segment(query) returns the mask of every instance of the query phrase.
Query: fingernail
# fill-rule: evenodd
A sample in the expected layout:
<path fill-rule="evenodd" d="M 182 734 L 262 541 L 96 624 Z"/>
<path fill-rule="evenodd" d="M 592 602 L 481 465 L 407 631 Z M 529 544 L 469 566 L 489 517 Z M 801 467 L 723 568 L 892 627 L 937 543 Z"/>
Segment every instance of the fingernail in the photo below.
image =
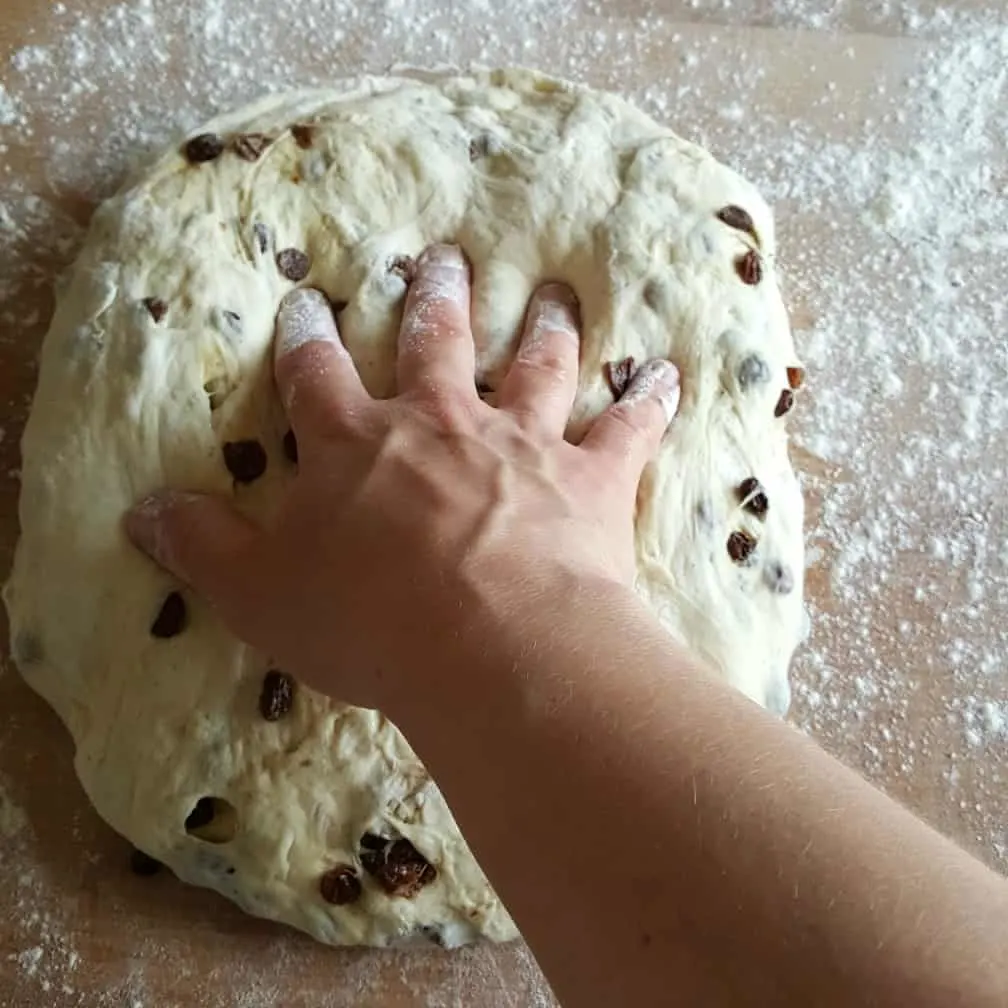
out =
<path fill-rule="evenodd" d="M 680 374 L 675 365 L 664 359 L 652 359 L 641 365 L 632 377 L 629 388 L 619 401 L 620 405 L 631 406 L 647 399 L 657 398 L 662 405 L 668 424 L 675 418 L 680 399 Z"/>
<path fill-rule="evenodd" d="M 436 267 L 466 271 L 468 270 L 468 264 L 459 246 L 451 244 L 435 244 L 426 248 L 419 258 L 417 265 L 427 267 Z"/>
<path fill-rule="evenodd" d="M 542 286 L 536 291 L 537 309 L 539 322 L 548 328 L 570 332 L 576 337 L 580 327 L 580 315 L 578 299 L 571 288 L 562 283 L 550 283 Z"/>
<path fill-rule="evenodd" d="M 277 355 L 287 354 L 310 342 L 317 341 L 333 343 L 342 346 L 336 326 L 331 303 L 324 293 L 312 288 L 298 288 L 286 295 L 282 301 L 278 312 L 276 350 Z"/>

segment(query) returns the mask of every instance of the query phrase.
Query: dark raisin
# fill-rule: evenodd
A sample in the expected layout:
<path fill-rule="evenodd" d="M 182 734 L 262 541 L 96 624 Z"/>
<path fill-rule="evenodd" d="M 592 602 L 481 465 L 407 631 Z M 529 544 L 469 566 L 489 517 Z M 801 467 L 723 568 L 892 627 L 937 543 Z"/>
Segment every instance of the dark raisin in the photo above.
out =
<path fill-rule="evenodd" d="M 308 255 L 302 251 L 294 248 L 287 248 L 276 252 L 276 262 L 279 272 L 285 277 L 295 283 L 305 279 L 310 271 L 311 261 Z"/>
<path fill-rule="evenodd" d="M 757 544 L 756 539 L 749 533 L 743 530 L 735 530 L 729 536 L 727 542 L 727 551 L 733 561 L 742 565 L 749 565 Z"/>
<path fill-rule="evenodd" d="M 252 439 L 226 442 L 222 447 L 222 451 L 224 463 L 229 472 L 238 483 L 246 484 L 254 481 L 263 475 L 267 467 L 267 453 L 259 441 Z"/>
<path fill-rule="evenodd" d="M 145 877 L 149 877 L 158 873 L 163 866 L 162 863 L 139 849 L 133 849 L 130 856 L 130 868 L 133 873 L 139 876 Z"/>
<path fill-rule="evenodd" d="M 769 502 L 765 491 L 759 480 L 754 477 L 748 477 L 737 487 L 737 494 L 743 508 L 761 520 L 765 518 L 769 508 Z"/>
<path fill-rule="evenodd" d="M 384 851 L 389 844 L 389 840 L 379 835 L 371 833 L 364 833 L 360 839 L 360 847 L 365 850 L 376 851 Z"/>
<path fill-rule="evenodd" d="M 784 565 L 778 562 L 767 563 L 763 570 L 763 580 L 767 587 L 776 594 L 788 594 L 794 589 L 794 579 L 789 569 Z"/>
<path fill-rule="evenodd" d="M 756 354 L 751 354 L 742 360 L 738 367 L 737 376 L 740 388 L 744 391 L 753 385 L 764 384 L 770 380 L 771 374 L 769 366 L 765 360 Z"/>
<path fill-rule="evenodd" d="M 793 366 L 786 369 L 787 376 L 789 387 L 794 390 L 799 389 L 804 385 L 805 373 L 804 368 Z"/>
<path fill-rule="evenodd" d="M 291 134 L 300 149 L 307 149 L 311 147 L 313 143 L 315 130 L 314 126 L 307 124 L 296 124 L 290 127 Z"/>
<path fill-rule="evenodd" d="M 283 435 L 282 444 L 284 454 L 287 459 L 294 464 L 298 464 L 298 444 L 293 430 L 289 430 Z"/>
<path fill-rule="evenodd" d="M 321 876 L 319 883 L 319 890 L 322 897 L 326 902 L 337 906 L 355 903 L 362 896 L 362 884 L 356 872 L 352 866 L 343 864 L 334 867 Z"/>
<path fill-rule="evenodd" d="M 407 839 L 401 837 L 382 852 L 370 851 L 361 857 L 362 865 L 376 880 L 390 897 L 412 898 L 424 887 L 437 879 L 437 871 Z"/>
<path fill-rule="evenodd" d="M 751 249 L 735 260 L 735 268 L 738 275 L 745 284 L 753 286 L 757 285 L 761 282 L 763 274 L 762 263 L 759 255 L 755 250 Z"/>
<path fill-rule="evenodd" d="M 716 214 L 717 218 L 729 227 L 742 231 L 750 235 L 758 245 L 760 244 L 758 235 L 756 231 L 754 222 L 750 214 L 743 208 L 736 205 L 729 205 L 720 209 Z"/>
<path fill-rule="evenodd" d="M 214 820 L 216 812 L 215 800 L 211 797 L 201 797 L 185 820 L 185 829 L 190 832 L 206 827 Z"/>
<path fill-rule="evenodd" d="M 635 362 L 633 357 L 627 357 L 620 361 L 608 361 L 603 366 L 603 373 L 614 399 L 619 400 L 626 391 L 635 370 Z"/>
<path fill-rule="evenodd" d="M 184 145 L 183 151 L 184 155 L 189 162 L 195 164 L 209 162 L 220 156 L 224 149 L 225 145 L 223 138 L 217 134 L 211 133 L 205 133 L 192 138 Z"/>
<path fill-rule="evenodd" d="M 264 677 L 259 700 L 259 709 L 263 718 L 268 721 L 276 721 L 290 712 L 294 701 L 295 683 L 292 677 L 278 670 L 269 670 Z"/>
<path fill-rule="evenodd" d="M 187 614 L 186 605 L 183 597 L 178 591 L 171 591 L 165 599 L 155 619 L 150 628 L 150 633 L 154 638 L 165 639 L 171 638 L 183 632 L 187 622 Z"/>
<path fill-rule="evenodd" d="M 256 162 L 272 141 L 270 137 L 261 133 L 249 133 L 247 134 L 240 134 L 234 137 L 231 144 L 232 149 L 237 156 L 249 162 Z"/>
<path fill-rule="evenodd" d="M 389 272 L 400 277 L 407 285 L 411 284 L 415 278 L 417 266 L 416 262 L 412 257 L 405 255 L 399 255 L 390 260 L 387 267 Z"/>
<path fill-rule="evenodd" d="M 161 299 L 154 297 L 148 297 L 142 301 L 149 314 L 155 323 L 159 323 L 165 316 L 169 306 Z"/>
<path fill-rule="evenodd" d="M 789 412 L 792 408 L 794 404 L 794 393 L 789 389 L 784 389 L 781 392 L 774 410 L 774 415 L 779 418 Z"/>
<path fill-rule="evenodd" d="M 267 225 L 259 222 L 254 224 L 253 229 L 259 251 L 262 253 L 266 253 L 271 243 L 271 232 Z"/>

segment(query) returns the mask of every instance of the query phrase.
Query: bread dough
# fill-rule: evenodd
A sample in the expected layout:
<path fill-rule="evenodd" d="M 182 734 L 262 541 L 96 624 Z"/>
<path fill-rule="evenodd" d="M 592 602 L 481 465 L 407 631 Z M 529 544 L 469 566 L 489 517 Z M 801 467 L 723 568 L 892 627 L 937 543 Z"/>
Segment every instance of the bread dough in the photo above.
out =
<path fill-rule="evenodd" d="M 328 943 L 390 944 L 423 935 L 451 946 L 478 937 L 509 939 L 516 929 L 475 862 L 436 787 L 397 730 L 377 712 L 347 707 L 299 687 L 226 632 L 209 608 L 128 544 L 119 526 L 124 511 L 147 492 L 167 486 L 221 493 L 266 523 L 297 468 L 284 451 L 285 420 L 272 384 L 270 348 L 277 305 L 296 280 L 324 289 L 337 306 L 341 332 L 372 395 L 391 396 L 396 332 L 411 262 L 431 241 L 459 241 L 474 265 L 473 322 L 481 387 L 497 387 L 512 356 L 527 300 L 540 281 L 563 280 L 579 295 L 584 323 L 579 394 L 570 429 L 575 439 L 613 400 L 605 366 L 662 356 L 680 365 L 683 395 L 679 419 L 640 487 L 637 520 L 638 589 L 671 632 L 754 700 L 782 714 L 788 705 L 787 665 L 802 632 L 802 499 L 787 454 L 784 411 L 801 374 L 775 277 L 775 230 L 765 201 L 739 176 L 616 97 L 524 72 L 494 72 L 467 77 L 372 79 L 345 88 L 277 96 L 211 123 L 199 140 L 169 152 L 98 211 L 45 338 L 39 382 L 23 442 L 22 533 L 6 594 L 15 659 L 27 682 L 51 703 L 74 736 L 77 773 L 98 813 L 119 832 L 188 882 L 214 888 L 251 913 L 289 923 Z"/>

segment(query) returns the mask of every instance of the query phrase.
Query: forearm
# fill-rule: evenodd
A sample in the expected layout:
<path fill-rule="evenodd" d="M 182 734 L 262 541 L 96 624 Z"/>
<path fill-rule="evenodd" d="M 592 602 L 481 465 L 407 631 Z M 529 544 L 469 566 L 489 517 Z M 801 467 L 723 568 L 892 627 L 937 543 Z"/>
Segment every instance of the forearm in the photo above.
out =
<path fill-rule="evenodd" d="M 624 1003 L 977 1006 L 1002 1004 L 1008 987 L 1008 956 L 998 935 L 1008 910 L 1007 884 L 909 815 L 809 742 L 694 665 L 638 606 L 618 591 L 569 587 L 551 594 L 549 606 L 507 601 L 502 618 L 457 641 L 445 655 L 437 679 L 462 692 L 464 719 L 437 703 L 419 704 L 403 726 L 444 790 L 471 844 L 566 1004 Z"/>

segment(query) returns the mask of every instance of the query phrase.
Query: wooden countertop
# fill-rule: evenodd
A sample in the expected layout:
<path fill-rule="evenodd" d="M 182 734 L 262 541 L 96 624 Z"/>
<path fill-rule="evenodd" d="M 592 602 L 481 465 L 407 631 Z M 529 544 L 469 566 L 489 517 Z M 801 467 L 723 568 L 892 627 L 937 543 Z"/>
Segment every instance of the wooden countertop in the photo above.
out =
<path fill-rule="evenodd" d="M 96 198 L 107 193 L 134 150 L 156 147 L 218 107 L 253 98 L 258 91 L 403 64 L 525 64 L 624 91 L 688 137 L 707 143 L 765 187 L 777 206 L 787 295 L 812 384 L 796 424 L 796 460 L 805 473 L 809 504 L 809 585 L 814 634 L 796 662 L 793 723 L 991 863 L 1005 869 L 1005 619 L 1008 609 L 1005 503 L 992 489 L 1006 462 L 991 368 L 1004 372 L 1004 349 L 965 322 L 1003 324 L 1008 301 L 996 261 L 997 235 L 984 220 L 969 221 L 969 185 L 1003 205 L 1008 178 L 1004 140 L 980 143 L 998 108 L 993 69 L 1008 38 L 998 0 L 948 0 L 949 23 L 931 22 L 930 0 L 901 5 L 901 15 L 827 15 L 835 3 L 738 0 L 733 4 L 521 0 L 514 6 L 448 0 L 432 5 L 387 2 L 357 9 L 343 0 L 294 0 L 284 7 L 243 0 L 83 0 L 69 9 L 35 0 L 7 0 L 0 17 L 0 232 L 0 394 L 5 407 L 0 454 L 0 562 L 7 567 L 16 536 L 17 443 L 34 381 L 34 355 L 48 318 L 54 277 L 72 256 Z M 297 1006 L 537 1006 L 551 1003 L 529 953 L 521 946 L 386 953 L 327 949 L 296 933 L 249 918 L 213 894 L 184 887 L 168 875 L 139 879 L 128 871 L 128 846 L 92 813 L 74 775 L 69 737 L 5 659 L 0 699 L 0 1006 L 171 1008 L 176 1005 Z M 967 69 L 952 77 L 941 48 L 959 46 Z M 918 282 L 929 261 L 941 266 Z"/>

